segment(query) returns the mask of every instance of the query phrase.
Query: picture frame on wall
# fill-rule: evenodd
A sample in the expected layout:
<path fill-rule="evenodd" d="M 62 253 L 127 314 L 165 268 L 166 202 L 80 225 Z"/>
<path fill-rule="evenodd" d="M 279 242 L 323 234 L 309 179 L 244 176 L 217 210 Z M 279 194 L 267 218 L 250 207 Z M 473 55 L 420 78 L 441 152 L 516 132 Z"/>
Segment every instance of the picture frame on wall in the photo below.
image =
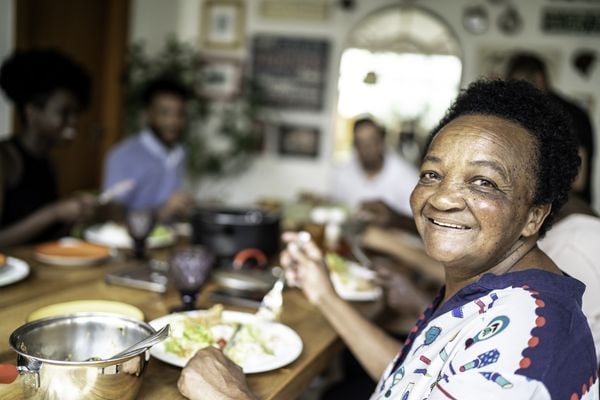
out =
<path fill-rule="evenodd" d="M 259 34 L 252 37 L 252 76 L 262 93 L 261 103 L 269 108 L 314 111 L 321 111 L 324 105 L 325 89 L 327 82 L 328 65 L 330 46 L 329 40 L 325 38 L 290 37 L 270 34 Z"/>
<path fill-rule="evenodd" d="M 203 64 L 201 68 L 202 80 L 203 85 L 200 89 L 200 95 L 205 98 L 211 100 L 231 100 L 237 97 L 241 93 L 242 73 L 242 63 L 238 60 L 223 58 L 208 58 Z"/>
<path fill-rule="evenodd" d="M 244 0 L 204 0 L 202 11 L 201 32 L 201 44 L 203 48 L 210 49 L 236 49 L 241 47 L 244 41 L 245 19 L 245 5 Z"/>
<path fill-rule="evenodd" d="M 302 126 L 287 124 L 283 124 L 279 126 L 279 142 L 278 146 L 279 154 L 285 156 L 292 156 L 310 158 L 314 158 L 318 157 L 319 151 L 320 135 L 320 131 L 317 127 Z"/>

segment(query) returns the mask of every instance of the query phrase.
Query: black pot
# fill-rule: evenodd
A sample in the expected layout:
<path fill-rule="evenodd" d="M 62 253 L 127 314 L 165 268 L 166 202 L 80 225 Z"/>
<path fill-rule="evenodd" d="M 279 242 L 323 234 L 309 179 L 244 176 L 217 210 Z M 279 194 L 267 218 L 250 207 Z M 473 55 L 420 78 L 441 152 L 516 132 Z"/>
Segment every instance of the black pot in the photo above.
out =
<path fill-rule="evenodd" d="M 256 254 L 255 250 L 242 252 L 247 249 L 258 249 L 268 259 L 277 253 L 279 249 L 280 231 L 280 214 L 267 212 L 258 209 L 232 208 L 220 208 L 218 209 L 196 209 L 192 216 L 193 238 L 193 243 L 204 245 L 220 258 L 232 260 L 239 254 Z M 262 261 L 257 259 L 258 264 Z"/>

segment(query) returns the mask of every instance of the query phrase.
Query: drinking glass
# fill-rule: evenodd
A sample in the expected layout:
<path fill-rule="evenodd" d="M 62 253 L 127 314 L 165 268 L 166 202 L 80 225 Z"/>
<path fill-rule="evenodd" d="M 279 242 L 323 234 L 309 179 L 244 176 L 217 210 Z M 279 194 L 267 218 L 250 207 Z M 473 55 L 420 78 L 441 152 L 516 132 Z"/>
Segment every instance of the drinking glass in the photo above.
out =
<path fill-rule="evenodd" d="M 156 213 L 154 209 L 134 209 L 128 211 L 126 215 L 126 223 L 128 232 L 134 243 L 134 255 L 136 259 L 141 260 L 145 259 L 146 253 L 146 242 L 156 223 Z"/>
<path fill-rule="evenodd" d="M 171 312 L 193 310 L 195 307 L 195 302 L 199 291 L 209 278 L 211 269 L 215 260 L 215 256 L 203 246 L 192 246 L 190 247 L 175 249 L 172 254 L 170 261 L 170 271 L 173 282 L 180 294 L 182 305 L 171 309 Z"/>

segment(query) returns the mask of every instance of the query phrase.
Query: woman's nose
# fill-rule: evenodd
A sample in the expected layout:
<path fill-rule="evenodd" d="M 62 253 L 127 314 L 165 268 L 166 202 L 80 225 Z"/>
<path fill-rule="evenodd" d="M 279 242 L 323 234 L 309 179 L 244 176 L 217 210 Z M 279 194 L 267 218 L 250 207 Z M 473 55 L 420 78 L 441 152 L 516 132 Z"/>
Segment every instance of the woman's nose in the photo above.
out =
<path fill-rule="evenodd" d="M 462 189 L 459 185 L 450 183 L 443 183 L 435 188 L 434 192 L 428 199 L 429 204 L 439 210 L 445 211 L 460 210 L 465 207 L 464 191 Z"/>

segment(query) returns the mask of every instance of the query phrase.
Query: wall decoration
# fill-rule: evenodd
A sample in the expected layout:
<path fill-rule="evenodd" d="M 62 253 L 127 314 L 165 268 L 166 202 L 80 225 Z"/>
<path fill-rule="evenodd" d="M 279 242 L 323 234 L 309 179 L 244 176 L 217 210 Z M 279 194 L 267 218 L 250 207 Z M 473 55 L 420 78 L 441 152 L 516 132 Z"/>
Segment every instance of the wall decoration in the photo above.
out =
<path fill-rule="evenodd" d="M 205 60 L 201 68 L 203 78 L 200 95 L 211 100 L 229 100 L 234 98 L 240 93 L 241 87 L 241 74 L 242 68 L 241 64 L 238 60 L 214 58 Z"/>
<path fill-rule="evenodd" d="M 509 5 L 498 17 L 497 24 L 499 30 L 504 33 L 510 35 L 518 33 L 522 28 L 523 24 L 523 20 L 521 16 L 515 8 Z"/>
<path fill-rule="evenodd" d="M 279 154 L 283 155 L 296 156 L 315 158 L 318 156 L 320 137 L 318 128 L 312 127 L 289 125 L 281 125 L 279 129 Z"/>
<path fill-rule="evenodd" d="M 469 33 L 476 34 L 483 34 L 488 30 L 489 26 L 489 17 L 486 9 L 482 6 L 476 5 L 464 9 L 462 20 L 463 26 Z"/>
<path fill-rule="evenodd" d="M 572 61 L 573 66 L 580 76 L 587 79 L 592 75 L 594 70 L 597 68 L 598 60 L 598 56 L 594 50 L 588 49 L 580 49 L 573 54 Z"/>
<path fill-rule="evenodd" d="M 576 8 L 558 8 L 552 7 L 543 9 L 542 22 L 542 30 L 547 33 L 558 33 L 583 34 L 596 35 L 600 34 L 600 9 L 596 8 L 592 9 Z"/>
<path fill-rule="evenodd" d="M 208 49 L 234 49 L 238 48 L 242 45 L 244 40 L 245 18 L 244 0 L 205 0 L 202 12 L 201 34 L 202 46 Z"/>
<path fill-rule="evenodd" d="M 260 15 L 264 18 L 293 20 L 304 21 L 323 21 L 329 18 L 331 5 L 321 0 L 288 0 L 284 1 L 278 0 L 261 0 L 259 11 Z"/>
<path fill-rule="evenodd" d="M 261 90 L 266 106 L 277 108 L 318 111 L 322 109 L 324 89 L 326 78 L 330 47 L 329 42 L 323 39 L 296 38 L 266 35 L 259 35 L 253 38 L 253 63 L 252 72 L 254 80 Z"/>

